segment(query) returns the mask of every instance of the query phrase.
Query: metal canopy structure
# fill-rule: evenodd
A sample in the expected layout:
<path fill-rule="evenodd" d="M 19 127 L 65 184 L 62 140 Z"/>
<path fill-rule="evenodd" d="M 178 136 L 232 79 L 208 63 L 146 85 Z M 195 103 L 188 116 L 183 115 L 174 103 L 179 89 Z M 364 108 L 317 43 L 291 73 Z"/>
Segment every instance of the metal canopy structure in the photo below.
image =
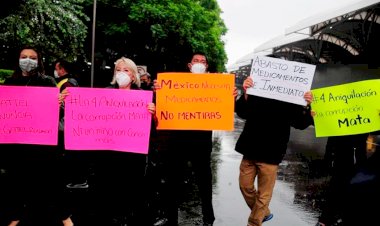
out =
<path fill-rule="evenodd" d="M 349 64 L 367 64 L 376 66 L 380 65 L 378 58 L 380 51 L 380 0 L 363 0 L 332 11 L 325 12 L 305 19 L 293 26 L 286 29 L 284 35 L 279 36 L 259 46 L 251 53 L 237 61 L 230 69 L 234 69 L 238 66 L 249 64 L 249 57 L 255 54 L 314 64 L 332 64 L 336 63 Z"/>
<path fill-rule="evenodd" d="M 304 33 L 312 35 L 313 31 L 309 28 L 315 29 L 314 28 L 329 26 L 329 24 L 333 24 L 340 21 L 353 16 L 357 14 L 357 10 L 363 10 L 371 7 L 380 2 L 377 0 L 362 0 L 339 8 L 321 13 L 307 18 L 290 27 L 285 29 L 285 35 L 293 33 Z"/>

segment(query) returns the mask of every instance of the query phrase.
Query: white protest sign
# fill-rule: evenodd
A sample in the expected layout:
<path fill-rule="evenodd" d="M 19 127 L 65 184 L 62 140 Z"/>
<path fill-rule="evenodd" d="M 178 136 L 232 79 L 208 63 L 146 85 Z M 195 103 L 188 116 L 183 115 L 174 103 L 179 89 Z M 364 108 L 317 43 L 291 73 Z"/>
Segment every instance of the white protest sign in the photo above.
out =
<path fill-rule="evenodd" d="M 247 89 L 247 94 L 249 94 L 274 99 L 292 103 L 305 106 L 307 104 L 303 97 L 305 92 L 310 91 L 316 67 L 315 65 L 297 62 L 262 56 L 254 56 L 253 59 L 250 75 L 254 82 L 254 86 Z"/>

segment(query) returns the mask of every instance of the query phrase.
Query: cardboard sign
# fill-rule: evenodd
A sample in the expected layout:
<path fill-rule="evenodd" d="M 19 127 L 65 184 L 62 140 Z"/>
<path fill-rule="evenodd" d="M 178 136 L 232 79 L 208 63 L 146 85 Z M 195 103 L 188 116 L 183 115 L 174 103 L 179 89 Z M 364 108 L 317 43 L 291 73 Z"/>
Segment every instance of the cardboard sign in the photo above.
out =
<path fill-rule="evenodd" d="M 253 59 L 250 75 L 254 83 L 253 87 L 247 89 L 247 94 L 259 96 L 283 101 L 305 106 L 308 105 L 304 98 L 304 92 L 310 91 L 316 67 L 315 65 L 297 62 L 262 56 L 254 56 Z"/>
<path fill-rule="evenodd" d="M 157 115 L 159 122 L 158 129 L 198 130 L 233 130 L 234 112 L 234 99 L 233 94 L 235 78 L 233 74 L 211 74 L 175 73 L 160 73 L 157 80 L 161 87 L 156 91 Z"/>
<path fill-rule="evenodd" d="M 147 154 L 148 152 L 151 123 L 151 115 L 147 108 L 148 103 L 152 103 L 153 91 L 113 89 L 68 87 L 69 94 L 65 100 L 65 143 L 66 149 L 73 150 L 109 150 Z"/>
<path fill-rule="evenodd" d="M 316 114 L 314 118 L 316 137 L 335 136 L 365 133 L 380 130 L 380 105 L 380 80 L 376 79 L 351 83 L 312 90 L 314 100 L 311 105 Z"/>
<path fill-rule="evenodd" d="M 59 100 L 58 102 L 59 89 L 54 87 L 37 87 L 15 86 L 0 86 L 0 143 L 40 144 L 41 145 L 57 145 L 58 139 Z"/>

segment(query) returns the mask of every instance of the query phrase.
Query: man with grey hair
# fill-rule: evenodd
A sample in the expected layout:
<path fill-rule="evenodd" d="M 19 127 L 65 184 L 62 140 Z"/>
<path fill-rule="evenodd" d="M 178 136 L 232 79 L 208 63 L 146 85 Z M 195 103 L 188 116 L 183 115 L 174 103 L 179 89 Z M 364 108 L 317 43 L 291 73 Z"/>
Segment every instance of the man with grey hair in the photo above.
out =
<path fill-rule="evenodd" d="M 144 89 L 145 90 L 153 90 L 153 85 L 151 77 L 151 75 L 147 72 L 142 73 L 144 74 L 140 74 L 140 80 L 141 84 L 140 88 Z"/>

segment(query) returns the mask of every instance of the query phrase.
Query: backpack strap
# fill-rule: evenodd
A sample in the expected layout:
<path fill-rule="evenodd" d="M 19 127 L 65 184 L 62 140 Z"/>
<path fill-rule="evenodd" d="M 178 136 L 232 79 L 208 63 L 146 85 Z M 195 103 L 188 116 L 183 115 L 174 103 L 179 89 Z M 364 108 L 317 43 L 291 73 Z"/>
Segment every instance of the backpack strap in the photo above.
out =
<path fill-rule="evenodd" d="M 64 78 L 66 79 L 62 79 L 56 86 L 60 89 L 62 85 L 68 81 L 68 78 Z"/>

